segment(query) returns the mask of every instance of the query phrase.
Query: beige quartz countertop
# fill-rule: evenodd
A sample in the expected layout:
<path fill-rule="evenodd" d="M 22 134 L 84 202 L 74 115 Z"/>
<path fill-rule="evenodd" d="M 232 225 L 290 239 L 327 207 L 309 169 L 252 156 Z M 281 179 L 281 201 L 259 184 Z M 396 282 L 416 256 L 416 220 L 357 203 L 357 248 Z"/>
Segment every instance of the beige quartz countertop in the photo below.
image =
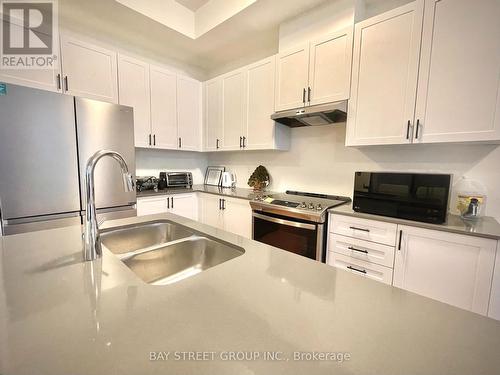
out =
<path fill-rule="evenodd" d="M 498 374 L 500 367 L 500 322 L 336 269 L 332 267 L 171 214 L 160 214 L 105 223 L 108 227 L 158 219 L 171 220 L 208 235 L 244 248 L 243 255 L 174 284 L 159 286 L 146 285 L 116 257 L 105 249 L 101 259 L 91 262 L 82 261 L 81 227 L 57 229 L 0 238 L 0 373 L 7 375 L 45 374 L 50 375 L 94 375 L 198 374 L 202 375 L 301 374 L 461 375 Z M 294 352 L 349 352 L 350 359 L 341 363 L 333 360 L 294 360 Z M 264 352 L 276 352 L 281 361 L 258 360 L 227 360 L 229 352 Z M 182 352 L 205 352 L 205 360 L 195 353 L 197 360 L 182 360 Z M 150 352 L 170 352 L 168 359 L 150 361 Z"/>
<path fill-rule="evenodd" d="M 352 205 L 348 204 L 329 209 L 329 213 L 350 216 L 405 225 L 454 233 L 463 234 L 492 239 L 500 240 L 500 223 L 491 217 L 483 217 L 475 221 L 463 220 L 460 216 L 448 214 L 446 223 L 440 224 L 436 224 L 426 223 L 376 215 L 357 212 L 352 209 Z"/>
<path fill-rule="evenodd" d="M 148 190 L 140 192 L 137 192 L 137 198 L 156 196 L 179 194 L 183 194 L 193 192 L 198 192 L 219 195 L 249 200 L 253 200 L 255 198 L 256 194 L 253 189 L 241 188 L 223 188 L 218 186 L 201 185 L 195 185 L 191 188 L 174 188 L 156 191 L 152 190 Z M 266 191 L 265 190 L 265 194 L 271 194 L 274 192 Z"/>

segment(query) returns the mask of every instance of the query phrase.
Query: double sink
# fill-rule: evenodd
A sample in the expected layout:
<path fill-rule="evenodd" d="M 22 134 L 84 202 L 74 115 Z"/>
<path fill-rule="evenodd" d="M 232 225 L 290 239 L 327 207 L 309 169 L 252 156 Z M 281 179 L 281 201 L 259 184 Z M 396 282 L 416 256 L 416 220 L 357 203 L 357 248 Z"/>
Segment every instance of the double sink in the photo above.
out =
<path fill-rule="evenodd" d="M 101 231 L 101 241 L 103 246 L 113 253 L 141 279 L 146 283 L 153 285 L 164 285 L 171 284 L 192 276 L 243 254 L 243 249 L 209 237 L 201 233 L 168 220 L 159 220 L 150 222 L 135 224 Z"/>

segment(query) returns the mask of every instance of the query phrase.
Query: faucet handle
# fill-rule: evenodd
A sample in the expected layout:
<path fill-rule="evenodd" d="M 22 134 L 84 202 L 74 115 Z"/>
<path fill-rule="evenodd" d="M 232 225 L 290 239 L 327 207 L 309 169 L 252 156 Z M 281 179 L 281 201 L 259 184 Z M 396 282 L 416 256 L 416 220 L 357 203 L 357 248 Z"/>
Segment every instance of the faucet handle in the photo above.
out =
<path fill-rule="evenodd" d="M 135 185 L 132 174 L 128 172 L 124 173 L 123 174 L 123 178 L 124 188 L 126 192 L 130 192 L 134 191 Z"/>

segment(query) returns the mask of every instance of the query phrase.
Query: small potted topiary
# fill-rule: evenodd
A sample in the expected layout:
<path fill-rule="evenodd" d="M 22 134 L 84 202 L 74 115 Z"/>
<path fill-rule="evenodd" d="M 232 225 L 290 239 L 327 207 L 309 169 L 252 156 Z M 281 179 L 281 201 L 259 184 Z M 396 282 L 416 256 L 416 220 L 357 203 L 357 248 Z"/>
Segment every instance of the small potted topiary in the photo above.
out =
<path fill-rule="evenodd" d="M 264 166 L 260 165 L 255 170 L 250 177 L 248 181 L 248 185 L 254 189 L 256 191 L 261 191 L 265 189 L 270 183 L 270 176 L 267 170 Z"/>

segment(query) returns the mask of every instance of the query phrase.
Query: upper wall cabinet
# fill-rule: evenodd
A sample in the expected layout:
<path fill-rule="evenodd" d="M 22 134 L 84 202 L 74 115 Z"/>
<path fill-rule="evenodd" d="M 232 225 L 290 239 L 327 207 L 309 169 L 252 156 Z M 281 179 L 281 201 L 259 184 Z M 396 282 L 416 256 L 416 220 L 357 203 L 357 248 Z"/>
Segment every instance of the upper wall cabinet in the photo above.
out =
<path fill-rule="evenodd" d="M 179 76 L 177 78 L 177 114 L 178 136 L 178 147 L 183 150 L 195 151 L 200 149 L 201 135 L 202 123 L 201 125 L 202 89 L 201 82 L 187 77 Z"/>
<path fill-rule="evenodd" d="M 133 107 L 134 111 L 134 123 L 135 145 L 138 147 L 149 147 L 149 137 L 151 133 L 150 89 L 150 73 L 148 64 L 131 57 L 120 55 L 118 63 L 119 85 L 119 100 L 120 104 Z"/>
<path fill-rule="evenodd" d="M 289 133 L 290 129 L 282 125 L 275 123 L 270 117 L 274 111 L 276 58 L 273 56 L 268 58 L 247 66 L 246 73 L 246 97 L 247 101 L 246 110 L 246 120 L 244 124 L 243 147 L 250 150 L 265 149 L 276 149 L 283 150 L 289 148 Z"/>
<path fill-rule="evenodd" d="M 53 53 L 59 57 L 54 63 L 51 69 L 0 69 L 0 81 L 34 88 L 56 92 L 61 92 L 62 90 L 61 72 L 59 46 L 58 37 L 54 46 L 57 51 Z M 6 27 L 19 28 L 20 30 L 21 26 L 13 24 Z"/>
<path fill-rule="evenodd" d="M 471 1 L 467 0 L 426 0 L 425 5 L 423 35 L 417 101 L 414 139 L 421 143 L 500 140 L 500 1 L 494 0 Z"/>
<path fill-rule="evenodd" d="M 289 148 L 289 129 L 272 121 L 270 117 L 274 111 L 276 58 L 273 56 L 206 82 L 204 91 L 205 99 L 205 140 L 204 151 L 229 150 L 284 149 Z"/>
<path fill-rule="evenodd" d="M 308 96 L 309 104 L 313 105 L 349 99 L 353 41 L 353 29 L 349 28 L 330 35 L 319 40 L 310 43 L 309 85 L 310 92 L 310 96 Z"/>
<path fill-rule="evenodd" d="M 209 151 L 216 151 L 220 149 L 222 136 L 222 97 L 223 93 L 222 88 L 222 79 L 218 78 L 205 82 L 204 87 L 204 150 Z"/>
<path fill-rule="evenodd" d="M 151 133 L 152 135 L 151 146 L 160 149 L 178 149 L 177 115 L 177 78 L 175 73 L 163 68 L 155 66 L 150 66 L 151 93 Z"/>
<path fill-rule="evenodd" d="M 484 0 L 473 2 L 466 0 L 424 0 L 420 0 L 359 23 L 355 28 L 355 39 L 351 96 L 349 107 L 346 142 L 347 146 L 407 143 L 490 141 L 497 142 L 500 138 L 500 45 L 500 3 L 496 0 Z"/>
<path fill-rule="evenodd" d="M 349 99 L 353 31 L 351 27 L 337 32 L 310 43 L 305 44 L 279 54 L 277 58 L 276 95 L 276 111 L 298 108 L 303 106 L 320 104 Z"/>
<path fill-rule="evenodd" d="M 417 1 L 364 21 L 355 24 L 351 95 L 348 108 L 347 133 L 346 145 L 394 144 L 411 142 L 411 128 L 414 112 L 418 71 L 418 62 L 421 38 L 421 28 L 423 16 L 423 2 Z"/>
<path fill-rule="evenodd" d="M 222 76 L 223 95 L 222 99 L 223 103 L 222 114 L 222 150 L 237 150 L 243 147 L 243 136 L 246 113 L 246 107 L 247 103 L 246 96 L 246 69 L 241 69 Z"/>
<path fill-rule="evenodd" d="M 64 75 L 63 84 L 63 90 L 69 94 L 72 95 L 116 103 L 118 103 L 117 62 L 117 56 L 116 52 L 84 42 L 68 36 L 61 35 L 62 70 Z"/>
<path fill-rule="evenodd" d="M 120 55 L 118 68 L 120 104 L 134 107 L 135 139 L 135 147 L 142 147 L 163 149 L 200 151 L 201 125 L 201 83 L 193 79 L 181 76 L 165 68 L 152 65 L 131 57 Z"/>

